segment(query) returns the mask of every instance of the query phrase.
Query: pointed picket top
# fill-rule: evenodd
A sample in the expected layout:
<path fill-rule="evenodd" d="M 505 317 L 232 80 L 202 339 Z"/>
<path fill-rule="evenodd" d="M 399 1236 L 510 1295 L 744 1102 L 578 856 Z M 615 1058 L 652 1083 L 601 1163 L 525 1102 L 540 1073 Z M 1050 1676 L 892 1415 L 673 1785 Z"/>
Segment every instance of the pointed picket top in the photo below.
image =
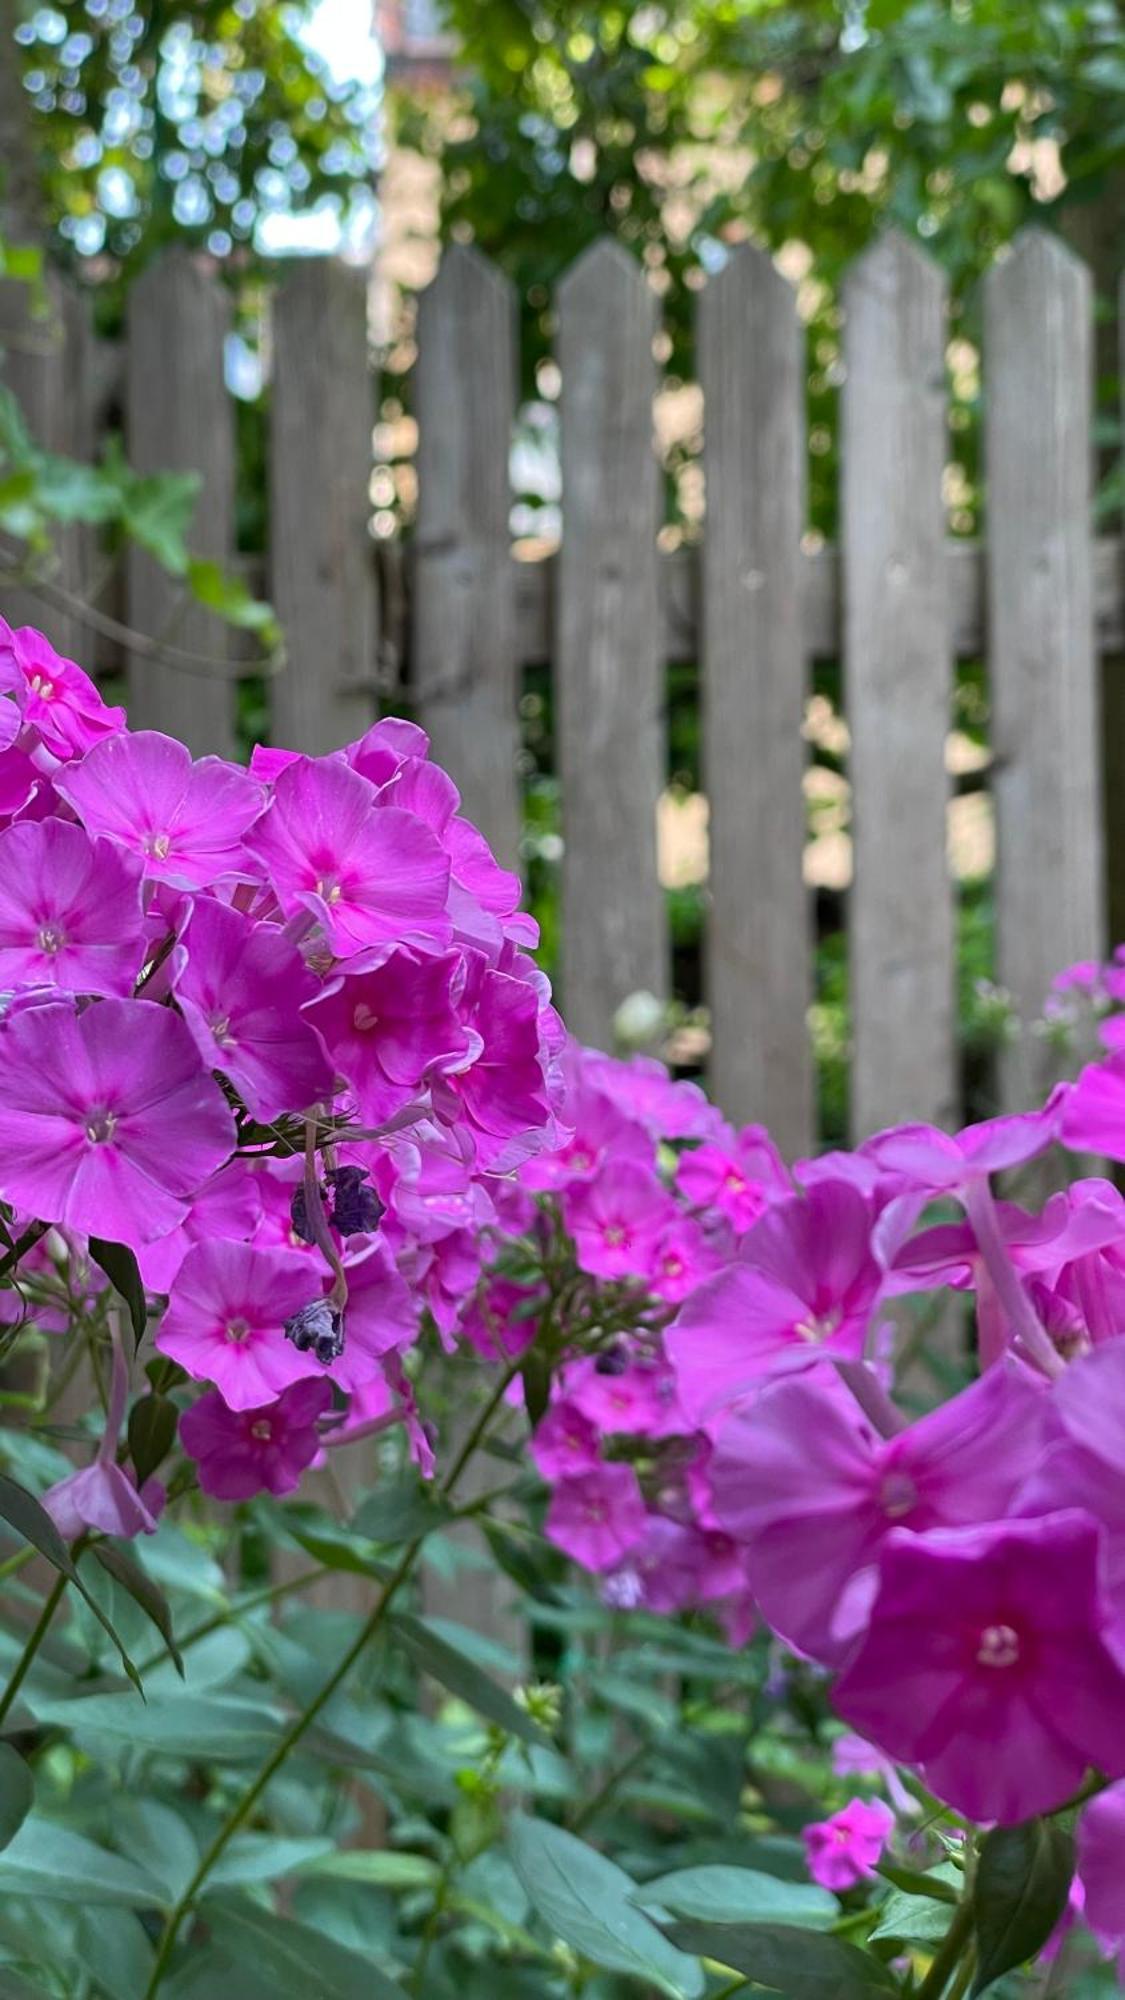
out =
<path fill-rule="evenodd" d="M 1038 224 L 1031 224 L 1024 228 L 995 258 L 984 279 L 985 293 L 1003 296 L 1012 290 L 1038 289 L 1053 282 L 1059 286 L 1070 283 L 1088 287 L 1092 282 L 1090 270 L 1083 258 L 1057 233 Z"/>
<path fill-rule="evenodd" d="M 941 266 L 917 240 L 899 227 L 891 227 L 879 232 L 865 248 L 849 263 L 844 285 L 861 282 L 874 286 L 885 279 L 900 282 L 935 280 L 943 286 L 945 279 Z"/>
<path fill-rule="evenodd" d="M 435 276 L 419 293 L 419 315 L 424 314 L 449 298 L 470 302 L 483 296 L 496 295 L 505 307 L 510 307 L 516 299 L 515 287 L 496 262 L 483 253 L 475 244 L 454 242 L 444 249 Z"/>
<path fill-rule="evenodd" d="M 788 299 L 796 312 L 796 291 L 791 282 L 778 267 L 771 254 L 760 245 L 747 241 L 732 247 L 723 264 L 709 277 L 699 296 L 699 312 L 704 317 L 708 310 L 706 300 L 717 302 L 732 296 L 738 298 L 746 295 L 776 297 L 780 300 Z"/>
<path fill-rule="evenodd" d="M 556 288 L 556 298 L 560 311 L 575 311 L 584 300 L 599 301 L 615 294 L 624 299 L 643 297 L 655 315 L 655 298 L 638 261 L 616 238 L 606 235 L 591 243 L 564 272 Z"/>

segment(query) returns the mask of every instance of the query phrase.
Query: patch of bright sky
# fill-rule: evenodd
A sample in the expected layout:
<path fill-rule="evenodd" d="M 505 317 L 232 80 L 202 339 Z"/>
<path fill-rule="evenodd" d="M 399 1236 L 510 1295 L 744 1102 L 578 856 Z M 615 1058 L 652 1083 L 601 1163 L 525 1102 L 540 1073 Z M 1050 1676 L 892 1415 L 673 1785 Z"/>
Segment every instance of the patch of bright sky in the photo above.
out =
<path fill-rule="evenodd" d="M 319 0 L 301 31 L 301 41 L 325 63 L 332 77 L 339 82 L 359 82 L 377 97 L 384 70 L 383 54 L 374 32 L 372 0 Z M 257 231 L 259 248 L 268 254 L 303 252 L 313 254 L 341 254 L 359 259 L 370 253 L 377 221 L 377 205 L 373 191 L 369 199 L 354 198 L 348 215 L 342 218 L 335 204 L 325 203 L 299 214 L 277 214 L 263 218 Z"/>

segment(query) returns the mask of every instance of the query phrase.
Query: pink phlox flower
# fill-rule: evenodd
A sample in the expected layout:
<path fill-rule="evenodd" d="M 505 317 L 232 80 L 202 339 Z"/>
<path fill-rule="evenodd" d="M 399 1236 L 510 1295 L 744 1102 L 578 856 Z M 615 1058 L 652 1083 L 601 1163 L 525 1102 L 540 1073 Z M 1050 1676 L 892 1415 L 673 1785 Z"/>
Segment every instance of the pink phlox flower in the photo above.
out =
<path fill-rule="evenodd" d="M 427 760 L 430 746 L 427 734 L 419 725 L 401 718 L 381 717 L 361 737 L 343 748 L 342 756 L 346 762 L 377 787 L 383 787 L 397 775 L 410 760 L 421 764 Z M 446 780 L 455 796 L 454 811 L 459 798 L 451 780 Z"/>
<path fill-rule="evenodd" d="M 518 1357 L 534 1341 L 538 1328 L 538 1318 L 549 1297 L 545 1288 L 528 1286 L 501 1277 L 492 1281 L 483 1295 L 475 1293 L 461 1316 L 459 1332 L 482 1359 L 493 1362 Z"/>
<path fill-rule="evenodd" d="M 832 1743 L 832 1769 L 837 1776 L 876 1778 L 885 1786 L 895 1812 L 900 1817 L 916 1816 L 921 1810 L 920 1803 L 904 1786 L 894 1763 L 872 1744 L 853 1732 L 844 1732 Z"/>
<path fill-rule="evenodd" d="M 530 1447 L 532 1456 L 542 1477 L 549 1482 L 581 1476 L 597 1467 L 600 1461 L 599 1433 L 594 1421 L 564 1395 L 554 1401 L 532 1435 Z"/>
<path fill-rule="evenodd" d="M 1125 1741 L 1120 1724 L 1125 1702 L 1125 1668 L 1106 1640 L 1107 1613 L 1098 1585 L 1099 1537 L 1096 1521 L 1082 1511 L 1070 1509 L 1039 1518 L 915 1535 L 900 1529 L 888 1537 L 881 1555 L 879 1586 L 869 1624 L 836 1684 L 833 1699 L 839 1715 L 901 1763 L 919 1767 L 930 1790 L 973 1820 L 1014 1824 L 1064 1805 L 1091 1765 L 1114 1778 L 1125 1772 Z"/>
<path fill-rule="evenodd" d="M 513 1167 L 539 1144 L 551 1115 L 540 1043 L 541 995 L 534 982 L 491 968 L 480 953 L 466 954 L 466 984 L 459 1006 L 462 1022 L 479 1044 L 479 1052 L 456 1073 L 432 1078 L 434 1112 L 447 1124 L 463 1120 L 471 1132 L 479 1165 L 498 1171 Z"/>
<path fill-rule="evenodd" d="M 22 747 L 14 746 L 0 751 L 0 822 L 8 823 L 38 801 L 46 782 L 29 755 Z"/>
<path fill-rule="evenodd" d="M 456 954 L 420 958 L 406 951 L 394 951 L 378 967 L 331 981 L 309 1005 L 306 1016 L 321 1036 L 335 1066 L 354 1091 L 359 1114 L 367 1124 L 378 1124 L 425 1090 L 430 1075 L 459 1066 L 480 1051 L 480 1041 L 460 1023 L 454 1001 L 462 981 L 462 962 Z"/>
<path fill-rule="evenodd" d="M 592 1179 L 611 1158 L 617 1164 L 628 1160 L 647 1167 L 654 1163 L 654 1144 L 644 1125 L 627 1117 L 607 1094 L 591 1085 L 583 1075 L 574 1076 L 573 1065 L 568 1061 L 566 1065 L 569 1086 L 564 1109 L 569 1132 L 560 1143 L 527 1161 L 520 1170 L 523 1185 L 540 1191 L 557 1189 Z"/>
<path fill-rule="evenodd" d="M 636 1474 L 628 1464 L 608 1463 L 585 1471 L 575 1478 L 561 1480 L 554 1489 L 544 1528 L 549 1540 L 584 1568 L 597 1573 L 616 1566 L 643 1538 L 648 1517 Z"/>
<path fill-rule="evenodd" d="M 745 1578 L 738 1550 L 730 1539 L 720 1531 L 708 1530 L 655 1513 L 648 1514 L 642 1539 L 628 1554 L 620 1572 L 608 1578 L 603 1594 L 607 1601 L 670 1616 L 729 1598 L 745 1590 Z"/>
<path fill-rule="evenodd" d="M 106 840 L 94 840 L 78 825 L 53 818 L 14 824 L 0 835 L 0 986 L 43 985 L 88 994 L 126 996 L 131 994 L 146 953 L 139 867 Z"/>
<path fill-rule="evenodd" d="M 175 984 L 175 996 L 207 1067 L 222 1071 L 236 1087 L 249 1111 L 266 1122 L 288 1113 L 298 1113 L 333 1093 L 333 1069 L 309 1020 L 300 1011 L 303 1002 L 315 996 L 319 987 L 295 948 L 279 931 L 255 923 L 214 899 L 198 898 L 179 953 L 180 961 Z"/>
<path fill-rule="evenodd" d="M 887 1804 L 878 1799 L 867 1801 L 856 1797 L 826 1820 L 805 1825 L 803 1835 L 809 1872 L 820 1887 L 842 1894 L 873 1875 L 894 1829 L 895 1815 Z"/>
<path fill-rule="evenodd" d="M 716 1514 L 744 1551 L 749 1582 L 766 1618 L 788 1644 L 829 1664 L 840 1661 L 865 1618 L 878 1552 L 894 1529 L 916 1532 L 992 1520 L 1006 1511 L 1041 1455 L 1049 1399 L 1044 1389 L 1017 1364 L 1009 1362 L 892 1438 L 880 1438 L 831 1371 L 823 1367 L 767 1386 L 745 1415 L 730 1419 L 720 1432 L 709 1469 Z"/>
<path fill-rule="evenodd" d="M 1116 1338 L 1071 1362 L 1046 1399 L 1047 1448 L 1028 1471 L 1015 1502 L 1015 1512 L 1034 1516 L 1070 1506 L 1082 1507 L 1101 1524 L 1103 1543 L 1103 1583 L 1125 1641 L 1125 1473 L 1122 1469 L 1122 1439 L 1125 1429 L 1125 1341 Z"/>
<path fill-rule="evenodd" d="M 563 1194 L 564 1221 L 574 1239 L 578 1265 L 591 1275 L 608 1279 L 648 1278 L 662 1240 L 676 1217 L 675 1206 L 663 1185 L 649 1168 L 631 1160 L 605 1164 L 594 1178 L 569 1187 Z"/>
<path fill-rule="evenodd" d="M 690 1081 L 673 1079 L 665 1065 L 650 1056 L 636 1055 L 624 1061 L 587 1049 L 583 1053 L 583 1072 L 591 1085 L 607 1094 L 628 1117 L 644 1125 L 654 1140 L 702 1139 L 715 1138 L 728 1129 L 718 1109 L 709 1102 L 701 1088 Z"/>
<path fill-rule="evenodd" d="M 723 1267 L 724 1259 L 714 1241 L 695 1218 L 680 1217 L 669 1223 L 654 1254 L 648 1274 L 650 1288 L 656 1296 L 672 1304 L 678 1304 L 706 1279 Z"/>
<path fill-rule="evenodd" d="M 310 1267 L 303 1255 L 219 1240 L 198 1243 L 185 1258 L 154 1341 L 157 1349 L 179 1363 L 193 1379 L 213 1382 L 232 1411 L 258 1408 L 276 1399 L 292 1383 L 324 1373 L 312 1352 L 300 1352 L 285 1336 L 285 1324 L 320 1291 L 319 1283 L 310 1284 Z"/>
<path fill-rule="evenodd" d="M 1074 1151 L 1083 1151 L 1125 1162 L 1125 1054 L 1114 1054 L 1083 1069 L 1072 1089 L 1065 1108 L 1062 1126 L 1063 1142 Z"/>
<path fill-rule="evenodd" d="M 411 1290 L 417 1294 L 429 1310 L 446 1350 L 452 1352 L 456 1345 L 456 1336 L 461 1316 L 477 1285 L 481 1274 L 482 1248 L 479 1236 L 469 1229 L 454 1229 L 426 1243 L 407 1241 L 396 1253 L 398 1268 Z"/>
<path fill-rule="evenodd" d="M 217 1084 L 203 1067 L 187 1027 L 169 1011 L 140 1000 L 105 999 L 79 1013 L 63 1002 L 8 1015 L 0 1032 L 0 1195 L 42 1218 L 137 1248 L 176 1227 L 187 1215 L 190 1197 L 233 1151 L 234 1122 Z"/>
<path fill-rule="evenodd" d="M 764 1127 L 750 1125 L 735 1133 L 728 1128 L 718 1142 L 706 1142 L 681 1154 L 676 1175 L 678 1186 L 691 1204 L 701 1210 L 715 1209 L 729 1221 L 738 1236 L 744 1234 L 772 1202 L 792 1194 L 792 1182 L 780 1157 Z"/>
<path fill-rule="evenodd" d="M 687 1434 L 692 1428 L 677 1401 L 675 1375 L 662 1356 L 650 1356 L 626 1349 L 611 1349 L 598 1356 L 579 1359 L 565 1370 L 565 1394 L 603 1434 L 626 1433 L 651 1439 Z"/>
<path fill-rule="evenodd" d="M 245 877 L 249 870 L 242 839 L 264 806 L 263 788 L 245 771 L 215 756 L 194 762 L 184 745 L 154 730 L 111 736 L 55 780 L 58 788 L 91 834 L 102 834 L 140 859 L 147 878 L 195 891 L 224 879 Z"/>
<path fill-rule="evenodd" d="M 1050 983 L 1051 993 L 1063 994 L 1073 992 L 1093 996 L 1100 990 L 1104 968 L 1098 960 L 1082 960 L 1074 963 L 1055 974 Z"/>
<path fill-rule="evenodd" d="M 261 1176 L 244 1160 L 233 1158 L 193 1193 L 185 1219 L 169 1234 L 153 1242 L 140 1246 L 136 1253 L 141 1274 L 148 1291 L 169 1294 L 186 1255 L 197 1242 L 214 1239 L 248 1242 L 254 1238 L 262 1217 Z"/>
<path fill-rule="evenodd" d="M 425 1125 L 417 1127 L 409 1140 L 389 1147 L 390 1160 L 375 1169 L 375 1183 L 392 1216 L 406 1234 L 422 1242 L 436 1242 L 455 1231 L 483 1231 L 491 1225 L 495 1214 L 488 1189 L 472 1172 L 471 1137 L 455 1130 Z M 394 1169 L 389 1177 L 385 1169 L 389 1163 Z"/>
<path fill-rule="evenodd" d="M 1044 1105 L 1035 1111 L 998 1117 L 967 1126 L 955 1137 L 926 1124 L 907 1124 L 878 1133 L 859 1149 L 884 1173 L 898 1179 L 904 1192 L 911 1188 L 931 1194 L 959 1191 L 975 1180 L 1023 1165 L 1040 1154 L 1063 1135 L 1072 1086 L 1063 1082 L 1054 1088 Z"/>
<path fill-rule="evenodd" d="M 322 1451 L 318 1421 L 332 1405 L 332 1387 L 327 1380 L 310 1379 L 292 1384 L 273 1402 L 257 1408 L 231 1410 L 216 1389 L 208 1390 L 185 1412 L 180 1422 L 180 1437 L 185 1452 L 196 1461 L 200 1488 L 209 1496 L 229 1503 L 248 1499 L 263 1490 L 279 1497 L 297 1490 L 304 1471 L 318 1459 Z"/>
<path fill-rule="evenodd" d="M 43 634 L 31 627 L 13 628 L 0 617 L 0 689 L 13 696 L 26 724 L 32 726 L 50 756 L 65 761 L 82 755 L 99 741 L 125 729 L 124 710 L 107 707 L 89 676 L 73 662 L 59 655 Z M 12 727 L 6 717 L 6 731 Z"/>
<path fill-rule="evenodd" d="M 72 1541 L 89 1529 L 124 1539 L 156 1532 L 166 1496 L 160 1480 L 148 1479 L 139 1491 L 130 1468 L 96 1459 L 91 1465 L 63 1479 L 42 1495 L 42 1503 L 64 1540 Z"/>
<path fill-rule="evenodd" d="M 777 1368 L 804 1367 L 825 1352 L 859 1355 L 883 1277 L 869 1249 L 873 1215 L 868 1200 L 846 1181 L 827 1181 L 772 1205 L 742 1241 L 738 1262 L 702 1284 L 684 1302 L 664 1341 L 677 1377 L 681 1404 L 694 1422 L 706 1422 Z"/>
<path fill-rule="evenodd" d="M 519 907 L 523 888 L 518 875 L 500 866 L 480 831 L 459 814 L 451 820 L 443 834 L 443 844 L 451 862 L 450 912 L 457 938 L 494 955 L 505 938 L 527 950 L 534 950 L 539 942 L 539 924 Z"/>
<path fill-rule="evenodd" d="M 292 761 L 277 775 L 269 807 L 246 838 L 246 846 L 268 877 L 287 918 L 308 913 L 321 924 L 332 951 L 342 958 L 378 945 L 418 941 L 446 944 L 451 934 L 446 909 L 450 865 L 431 829 L 413 815 L 394 808 L 377 809 L 374 788 L 339 758 Z"/>
<path fill-rule="evenodd" d="M 1117 1782 L 1093 1797 L 1083 1808 L 1077 1827 L 1078 1878 L 1084 1891 L 1079 1909 L 1106 1951 L 1119 1951 L 1125 1944 L 1125 1783 Z"/>

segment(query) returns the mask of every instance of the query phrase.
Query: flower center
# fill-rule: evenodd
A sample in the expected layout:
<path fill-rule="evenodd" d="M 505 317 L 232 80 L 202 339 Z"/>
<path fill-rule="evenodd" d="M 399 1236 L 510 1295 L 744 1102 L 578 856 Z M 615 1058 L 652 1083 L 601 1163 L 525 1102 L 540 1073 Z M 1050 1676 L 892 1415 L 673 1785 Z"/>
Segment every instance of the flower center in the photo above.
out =
<path fill-rule="evenodd" d="M 917 1504 L 918 1494 L 914 1483 L 905 1473 L 892 1471 L 883 1478 L 880 1490 L 880 1503 L 887 1518 L 897 1519 L 909 1514 Z"/>
<path fill-rule="evenodd" d="M 835 1307 L 819 1315 L 810 1313 L 807 1319 L 796 1323 L 794 1330 L 801 1339 L 811 1343 L 816 1344 L 828 1339 L 835 1333 L 841 1323 L 842 1313 L 840 1308 Z"/>
<path fill-rule="evenodd" d="M 1010 1667 L 1019 1661 L 1021 1650 L 1019 1635 L 1014 1628 L 1007 1624 L 988 1625 L 981 1633 L 976 1657 L 979 1664 L 996 1668 Z"/>
<path fill-rule="evenodd" d="M 235 1040 L 230 1031 L 230 1017 L 226 1015 L 213 1016 L 210 1023 L 211 1032 L 216 1042 L 221 1046 L 227 1048 L 235 1047 Z"/>
<path fill-rule="evenodd" d="M 57 955 L 63 948 L 66 942 L 65 932 L 57 926 L 47 923 L 41 927 L 37 934 L 37 944 L 40 951 L 47 955 Z"/>
<path fill-rule="evenodd" d="M 272 1428 L 269 1419 L 259 1419 L 250 1426 L 250 1436 L 257 1441 L 267 1442 L 272 1440 Z"/>
<path fill-rule="evenodd" d="M 240 1344 L 244 1342 L 250 1333 L 249 1323 L 243 1317 L 236 1317 L 229 1321 L 225 1328 L 225 1336 L 228 1341 L 234 1344 Z"/>
<path fill-rule="evenodd" d="M 144 851 L 156 858 L 163 860 L 168 856 L 171 844 L 171 836 L 166 832 L 150 833 L 145 836 L 143 844 Z"/>
<path fill-rule="evenodd" d="M 52 699 L 55 691 L 53 681 L 36 673 L 30 677 L 29 683 L 30 691 L 46 700 Z"/>
<path fill-rule="evenodd" d="M 85 1134 L 90 1144 L 99 1144 L 108 1143 L 113 1138 L 117 1123 L 116 1115 L 107 1110 L 100 1110 L 89 1115 L 85 1127 Z"/>
<path fill-rule="evenodd" d="M 353 1025 L 356 1030 L 362 1033 L 369 1033 L 378 1026 L 379 1017 L 367 1003 L 359 1002 L 353 1012 Z"/>
<path fill-rule="evenodd" d="M 315 886 L 316 893 L 330 906 L 337 904 L 341 900 L 342 890 L 340 883 L 335 878 L 328 876 L 322 876 L 317 879 Z"/>
<path fill-rule="evenodd" d="M 604 1231 L 604 1242 L 607 1248 L 619 1248 L 624 1246 L 628 1240 L 625 1228 L 620 1225 L 612 1224 L 607 1226 Z"/>

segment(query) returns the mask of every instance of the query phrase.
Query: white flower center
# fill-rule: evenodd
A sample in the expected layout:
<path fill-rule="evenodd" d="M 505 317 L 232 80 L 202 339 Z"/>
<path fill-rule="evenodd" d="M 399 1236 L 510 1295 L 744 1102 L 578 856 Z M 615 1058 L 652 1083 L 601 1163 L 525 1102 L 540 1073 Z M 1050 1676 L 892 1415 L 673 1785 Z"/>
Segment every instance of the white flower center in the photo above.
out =
<path fill-rule="evenodd" d="M 146 834 L 143 844 L 144 851 L 154 857 L 162 860 L 168 856 L 171 844 L 171 836 L 166 832 Z"/>
<path fill-rule="evenodd" d="M 46 924 L 41 927 L 37 934 L 37 944 L 40 951 L 47 955 L 57 955 L 66 944 L 66 936 L 64 931 L 56 925 Z"/>
<path fill-rule="evenodd" d="M 1019 1634 L 1008 1624 L 989 1625 L 981 1632 L 977 1655 L 978 1663 L 987 1667 L 1002 1668 L 1010 1667 L 1019 1661 L 1021 1650 Z"/>
<path fill-rule="evenodd" d="M 31 692 L 38 695 L 45 700 L 52 699 L 55 691 L 53 681 L 35 672 L 30 678 L 29 685 Z"/>
<path fill-rule="evenodd" d="M 107 1110 L 100 1110 L 89 1115 L 85 1127 L 85 1134 L 90 1143 L 95 1144 L 108 1143 L 113 1138 L 117 1123 L 116 1115 Z"/>
<path fill-rule="evenodd" d="M 228 1341 L 234 1344 L 240 1344 L 245 1341 L 249 1334 L 251 1328 L 245 1318 L 237 1317 L 229 1321 L 225 1328 L 225 1335 Z"/>

